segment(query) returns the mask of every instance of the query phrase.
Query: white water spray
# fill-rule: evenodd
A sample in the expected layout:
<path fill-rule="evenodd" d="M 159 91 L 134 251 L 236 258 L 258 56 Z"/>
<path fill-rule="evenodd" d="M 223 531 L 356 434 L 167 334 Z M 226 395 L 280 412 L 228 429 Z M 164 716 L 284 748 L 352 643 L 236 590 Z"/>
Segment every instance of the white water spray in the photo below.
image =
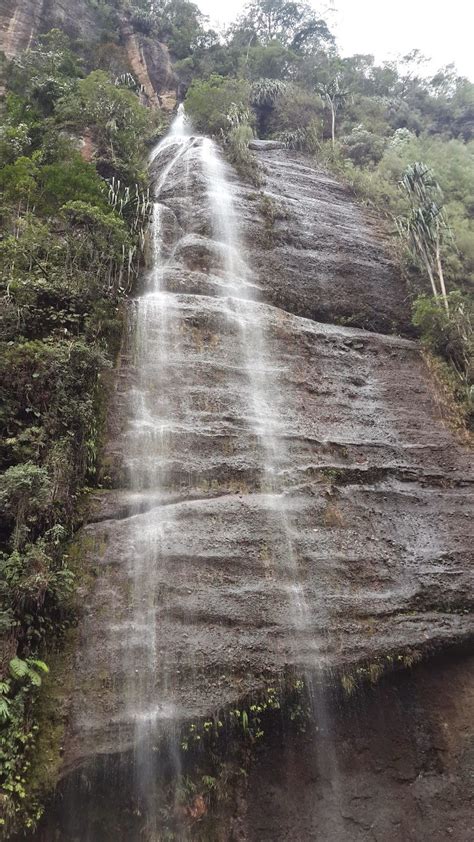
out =
<path fill-rule="evenodd" d="M 133 494 L 158 501 L 173 492 L 172 456 L 169 446 L 175 431 L 183 428 L 186 407 L 177 410 L 176 397 L 169 385 L 181 360 L 180 347 L 183 302 L 187 295 L 168 290 L 168 272 L 177 249 L 192 235 L 193 207 L 185 194 L 178 232 L 171 245 L 165 243 L 168 233 L 165 216 L 169 210 L 160 197 L 169 195 L 178 167 L 201 177 L 204 186 L 200 201 L 204 203 L 203 213 L 210 223 L 213 262 L 214 294 L 221 299 L 218 310 L 236 333 L 242 369 L 246 379 L 243 417 L 259 455 L 261 501 L 273 535 L 272 563 L 276 569 L 282 562 L 289 578 L 287 598 L 294 629 L 300 635 L 308 632 L 310 618 L 298 568 L 292 526 L 286 505 L 284 477 L 288 457 L 282 443 L 280 366 L 270 356 L 251 270 L 245 261 L 229 172 L 214 141 L 195 136 L 181 106 L 168 134 L 153 150 L 150 161 L 156 174 L 154 181 L 154 204 L 151 231 L 152 265 L 146 292 L 138 299 L 136 309 L 136 385 L 132 392 L 132 428 L 127 462 Z M 170 722 L 180 722 L 179 700 L 174 687 L 177 665 L 162 648 L 159 634 L 160 617 L 155 598 L 170 562 L 167 546 L 177 527 L 170 507 L 156 505 L 144 528 L 142 520 L 131 518 L 130 547 L 131 608 L 128 634 L 124 636 L 124 659 L 131 676 L 128 689 L 129 720 L 135 723 L 135 765 L 138 791 L 146 804 L 151 835 L 158 832 L 158 822 L 149 781 L 153 779 L 155 732 Z M 175 774 L 180 774 L 179 751 L 174 743 Z"/>

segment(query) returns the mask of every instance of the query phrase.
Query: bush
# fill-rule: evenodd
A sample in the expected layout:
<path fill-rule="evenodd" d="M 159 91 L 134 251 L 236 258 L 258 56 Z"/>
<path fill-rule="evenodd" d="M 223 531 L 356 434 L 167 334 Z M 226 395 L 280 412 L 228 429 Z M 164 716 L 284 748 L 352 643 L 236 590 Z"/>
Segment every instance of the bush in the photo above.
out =
<path fill-rule="evenodd" d="M 62 439 L 74 441 L 74 459 L 68 463 L 69 481 L 71 485 L 83 480 L 88 466 L 88 443 L 95 428 L 94 396 L 100 372 L 108 364 L 101 349 L 77 339 L 72 341 L 57 341 L 53 343 L 39 341 L 27 342 L 2 348 L 0 358 L 0 380 L 3 384 L 4 425 L 6 432 L 6 445 L 11 438 L 15 439 L 24 429 L 34 425 L 42 428 L 50 445 Z"/>
<path fill-rule="evenodd" d="M 88 202 L 104 210 L 107 210 L 106 187 L 103 180 L 98 175 L 94 166 L 82 159 L 79 153 L 69 150 L 68 161 L 60 161 L 42 166 L 39 172 L 37 181 L 38 199 L 37 206 L 39 210 L 45 213 L 53 213 L 58 211 L 61 206 L 70 201 L 77 201 Z"/>
<path fill-rule="evenodd" d="M 0 189 L 3 193 L 3 198 L 6 203 L 23 203 L 28 204 L 35 193 L 37 189 L 37 180 L 39 173 L 39 169 L 37 163 L 31 158 L 25 156 L 21 156 L 13 163 L 6 165 L 0 173 Z"/>
<path fill-rule="evenodd" d="M 268 131 L 275 134 L 285 132 L 292 132 L 298 130 L 305 130 L 312 126 L 312 131 L 317 131 L 317 127 L 322 125 L 324 110 L 319 95 L 307 92 L 295 85 L 288 85 L 276 99 L 268 125 Z M 319 133 L 322 138 L 322 129 Z"/>
<path fill-rule="evenodd" d="M 0 476 L 0 509 L 14 524 L 12 539 L 12 545 L 15 550 L 19 549 L 25 541 L 32 528 L 37 525 L 38 518 L 46 511 L 51 499 L 51 483 L 46 470 L 28 461 L 28 463 L 15 465 L 6 470 L 4 474 Z"/>
<path fill-rule="evenodd" d="M 423 339 L 433 351 L 450 360 L 458 372 L 467 378 L 467 381 L 472 382 L 474 355 L 474 308 L 472 299 L 457 289 L 447 295 L 449 313 L 443 305 L 442 301 L 426 295 L 421 295 L 415 300 L 413 308 L 413 324 L 420 328 Z"/>
<path fill-rule="evenodd" d="M 104 71 L 96 70 L 79 82 L 74 90 L 58 102 L 55 115 L 64 123 L 83 131 L 88 127 L 92 129 L 95 141 L 98 147 L 98 170 L 102 175 L 109 176 L 117 173 L 130 182 L 142 180 L 142 154 L 147 141 L 156 131 L 156 120 L 151 111 L 142 106 L 136 94 L 125 88 L 116 86 Z"/>
<path fill-rule="evenodd" d="M 215 135 L 228 132 L 229 124 L 227 116 L 233 107 L 250 111 L 250 84 L 242 79 L 226 79 L 215 74 L 207 80 L 193 82 L 188 91 L 185 102 L 186 111 L 191 118 L 196 129 L 200 132 Z"/>
<path fill-rule="evenodd" d="M 351 160 L 358 166 L 365 167 L 372 166 L 378 163 L 383 156 L 386 143 L 384 139 L 378 135 L 366 130 L 363 126 L 358 126 L 353 129 L 351 133 L 341 139 L 342 153 Z"/>
<path fill-rule="evenodd" d="M 253 132 L 251 127 L 246 121 L 234 126 L 233 126 L 225 137 L 224 145 L 227 152 L 227 156 L 229 160 L 243 178 L 251 183 L 255 186 L 260 186 L 261 182 L 261 178 L 258 165 L 256 158 L 249 148 L 249 143 L 253 136 Z"/>

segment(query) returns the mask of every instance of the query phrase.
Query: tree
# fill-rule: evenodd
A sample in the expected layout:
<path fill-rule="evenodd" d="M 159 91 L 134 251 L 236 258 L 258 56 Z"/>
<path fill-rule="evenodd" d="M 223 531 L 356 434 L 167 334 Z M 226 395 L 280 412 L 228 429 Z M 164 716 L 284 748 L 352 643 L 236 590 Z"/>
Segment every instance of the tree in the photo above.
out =
<path fill-rule="evenodd" d="M 291 76 L 294 71 L 298 58 L 294 52 L 277 41 L 266 45 L 252 44 L 246 52 L 245 67 L 249 77 L 254 80 L 262 78 L 271 78 L 280 81 Z"/>
<path fill-rule="evenodd" d="M 431 169 L 421 162 L 416 162 L 405 170 L 400 183 L 409 198 L 411 209 L 407 216 L 398 217 L 397 222 L 400 235 L 406 239 L 414 255 L 427 271 L 434 297 L 441 296 L 447 313 L 449 310 L 441 254 L 442 237 L 450 230 L 443 210 L 441 190 Z"/>
<path fill-rule="evenodd" d="M 40 36 L 35 47 L 25 50 L 14 61 L 11 68 L 12 80 L 12 88 L 23 95 L 27 94 L 41 115 L 49 116 L 53 113 L 55 102 L 74 88 L 76 78 L 82 75 L 81 67 L 76 57 L 70 48 L 70 41 L 67 35 L 58 29 L 53 29 L 47 34 Z"/>
<path fill-rule="evenodd" d="M 368 166 L 375 164 L 380 161 L 384 153 L 385 143 L 384 139 L 378 135 L 365 129 L 362 125 L 355 126 L 351 133 L 342 139 L 343 151 L 346 156 L 359 166 Z"/>
<path fill-rule="evenodd" d="M 250 84 L 244 80 L 230 79 L 214 74 L 207 81 L 195 81 L 190 87 L 185 100 L 186 111 L 191 118 L 197 130 L 215 135 L 228 130 L 227 116 L 231 110 L 232 106 L 238 106 L 248 110 L 250 103 Z"/>
<path fill-rule="evenodd" d="M 153 115 L 141 106 L 139 99 L 132 91 L 115 85 L 104 71 L 96 70 L 79 82 L 76 89 L 59 101 L 56 107 L 56 115 L 68 125 L 83 130 L 87 127 L 92 127 L 94 139 L 98 147 L 98 172 L 108 177 L 117 173 L 126 177 L 130 180 L 137 180 L 142 164 L 139 153 L 144 139 L 149 135 L 153 127 Z"/>
<path fill-rule="evenodd" d="M 204 39 L 208 45 L 215 40 L 215 34 L 206 33 L 203 27 L 204 18 L 197 5 L 189 0 L 133 0 L 130 11 L 131 20 L 134 26 L 146 34 L 153 35 L 167 44 L 173 56 L 178 59 L 182 59 L 192 54 L 194 48 Z"/>
<path fill-rule="evenodd" d="M 342 105 L 346 102 L 348 95 L 348 91 L 343 88 L 340 76 L 335 76 L 330 82 L 319 84 L 316 88 L 329 108 L 331 113 L 331 136 L 333 150 L 335 147 L 335 139 L 336 117 L 338 111 Z"/>
<path fill-rule="evenodd" d="M 50 500 L 51 484 L 46 470 L 28 461 L 28 463 L 11 466 L 0 478 L 0 509 L 14 519 L 14 529 L 12 543 L 15 550 L 20 548 L 29 530 L 26 523 L 45 510 Z"/>
<path fill-rule="evenodd" d="M 238 23 L 238 29 L 254 31 L 260 43 L 266 45 L 278 41 L 285 46 L 300 52 L 313 48 L 321 43 L 334 44 L 334 39 L 324 20 L 318 17 L 308 4 L 290 0 L 253 0 L 246 7 L 244 16 Z"/>
<path fill-rule="evenodd" d="M 0 173 L 0 188 L 2 191 L 4 200 L 13 204 L 18 202 L 21 207 L 23 201 L 27 206 L 31 196 L 34 192 L 37 186 L 37 179 L 39 174 L 39 170 L 35 161 L 30 158 L 25 156 L 21 156 L 13 163 L 6 165 Z"/>

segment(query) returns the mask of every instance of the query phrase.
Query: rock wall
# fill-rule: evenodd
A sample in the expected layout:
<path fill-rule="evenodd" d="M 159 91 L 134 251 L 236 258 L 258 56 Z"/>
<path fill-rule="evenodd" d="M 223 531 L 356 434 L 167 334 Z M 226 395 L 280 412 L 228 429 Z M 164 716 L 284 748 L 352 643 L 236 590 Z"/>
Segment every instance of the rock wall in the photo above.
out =
<path fill-rule="evenodd" d="M 117 37 L 123 45 L 131 72 L 143 87 L 148 103 L 170 109 L 174 107 L 176 99 L 175 93 L 176 81 L 166 46 L 134 31 L 125 15 L 117 14 L 115 22 L 103 16 L 101 8 L 87 0 L 16 0 L 0 0 L 0 48 L 10 60 L 23 50 L 31 46 L 39 34 L 45 33 L 54 28 L 62 29 L 73 40 L 80 39 L 90 52 L 105 37 L 109 38 Z"/>
<path fill-rule="evenodd" d="M 39 34 L 46 32 L 55 27 L 62 29 L 72 38 L 80 38 L 90 43 L 99 40 L 101 32 L 98 22 L 97 8 L 94 8 L 88 0 L 32 0 L 0 0 L 0 29 L 1 35 L 0 48 L 8 58 L 13 58 L 22 50 L 28 48 Z"/>
<path fill-rule="evenodd" d="M 315 320 L 357 326 L 384 333 L 410 332 L 408 293 L 387 247 L 386 239 L 373 213 L 353 201 L 348 190 L 322 169 L 317 168 L 302 156 L 280 149 L 264 150 L 258 156 L 265 174 L 264 198 L 257 194 L 251 202 L 243 201 L 241 207 L 251 255 L 251 265 L 257 273 L 265 300 L 291 313 Z M 265 227 L 257 241 L 252 234 L 255 230 L 255 220 L 264 212 Z"/>
<path fill-rule="evenodd" d="M 176 104 L 176 87 L 177 81 L 173 71 L 168 51 L 165 46 L 141 34 L 134 33 L 128 22 L 123 22 L 121 29 L 121 34 L 125 47 L 127 57 L 132 73 L 142 87 L 148 102 L 151 106 L 160 107 L 165 110 L 172 110 Z"/>
<path fill-rule="evenodd" d="M 408 674 L 394 676 L 387 682 L 337 706 L 333 732 L 320 728 L 312 743 L 306 735 L 290 740 L 275 740 L 261 752 L 250 774 L 246 796 L 239 812 L 240 839 L 249 842 L 361 842 L 449 842 L 470 842 L 474 830 L 472 789 L 469 784 L 474 760 L 474 742 L 472 738 L 472 722 L 474 711 L 473 658 L 436 659 Z M 337 745 L 337 775 L 329 777 L 322 758 L 330 756 L 334 737 Z"/>
<path fill-rule="evenodd" d="M 330 694 L 317 736 L 266 746 L 254 770 L 248 791 L 222 839 L 346 842 L 468 838 L 465 781 L 468 729 L 463 710 L 469 681 L 463 663 L 438 673 L 437 661 L 405 677 L 386 677 L 384 687 L 350 703 L 334 690 L 341 678 L 371 667 L 377 675 L 443 651 L 465 648 L 472 640 L 471 483 L 467 454 L 447 428 L 417 343 L 383 331 L 408 324 L 406 293 L 372 219 L 326 174 L 311 167 L 301 156 L 277 150 L 259 152 L 267 177 L 263 196 L 234 180 L 235 198 L 244 227 L 258 300 L 233 307 L 219 291 L 218 244 L 210 238 L 200 168 L 177 162 L 172 186 L 161 194 L 167 260 L 163 288 L 177 293 L 160 328 L 160 340 L 168 350 L 167 371 L 150 371 L 149 385 L 174 422 L 166 434 L 166 487 L 161 495 L 131 493 L 124 465 L 133 449 L 134 425 L 130 395 L 136 383 L 133 344 L 125 342 L 117 375 L 104 480 L 115 487 L 97 496 L 90 522 L 79 538 L 79 552 L 97 577 L 93 588 L 85 594 L 74 690 L 65 746 L 63 777 L 80 773 L 102 757 L 128 753 L 133 744 L 133 725 L 123 692 L 126 682 L 120 638 L 130 626 L 130 575 L 154 529 L 167 536 L 153 582 L 157 640 L 164 668 L 156 671 L 149 701 L 159 699 L 166 728 L 207 715 L 283 678 L 288 669 L 309 675 Z M 279 493 L 265 479 L 264 446 L 252 430 L 242 339 L 258 321 L 263 341 L 246 350 L 261 379 L 274 383 L 275 428 L 272 447 L 277 453 Z M 431 807 L 443 812 L 442 792 L 453 810 L 442 826 L 423 818 Z M 331 774 L 314 761 L 314 753 L 331 758 Z M 354 319 L 366 328 L 330 323 Z M 144 640 L 136 630 L 137 664 Z M 296 608 L 299 593 L 304 593 L 305 611 Z M 451 692 L 440 693 L 446 680 Z"/>

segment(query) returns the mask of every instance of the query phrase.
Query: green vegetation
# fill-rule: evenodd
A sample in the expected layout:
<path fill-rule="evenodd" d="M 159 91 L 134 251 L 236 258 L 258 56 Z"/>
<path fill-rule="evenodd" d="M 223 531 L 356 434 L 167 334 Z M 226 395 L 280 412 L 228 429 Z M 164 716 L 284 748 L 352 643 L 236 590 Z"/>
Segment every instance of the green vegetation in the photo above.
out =
<path fill-rule="evenodd" d="M 407 215 L 397 218 L 397 224 L 401 237 L 406 239 L 412 254 L 429 277 L 434 297 L 442 296 L 445 309 L 449 313 L 441 254 L 441 246 L 443 238 L 449 230 L 441 202 L 442 193 L 431 170 L 419 161 L 406 168 L 401 181 L 401 187 L 405 190 L 410 202 L 410 209 Z"/>
<path fill-rule="evenodd" d="M 225 838 L 236 797 L 245 789 L 251 768 L 265 739 L 282 742 L 286 735 L 306 733 L 310 717 L 310 704 L 308 688 L 302 678 L 289 674 L 282 676 L 277 686 L 264 687 L 253 696 L 242 699 L 239 707 L 216 711 L 212 717 L 183 725 L 180 736 L 180 751 L 173 778 L 167 780 L 161 769 L 157 770 L 157 778 L 151 785 L 156 787 L 154 797 L 160 811 L 163 838 L 177 840 L 183 837 L 183 818 L 190 839 L 206 841 Z M 166 756 L 166 746 L 161 746 L 162 755 Z M 130 794 L 125 792 L 124 801 Z"/>
<path fill-rule="evenodd" d="M 3 820 L 7 828 L 33 825 L 42 810 L 30 791 L 31 753 L 38 735 L 36 702 L 46 661 L 74 618 L 74 577 L 64 549 L 80 519 L 78 501 L 84 489 L 97 483 L 103 419 L 104 377 L 117 351 L 121 334 L 123 296 L 132 286 L 140 265 L 144 230 L 150 205 L 145 182 L 146 143 L 159 131 L 160 118 L 145 108 L 134 91 L 116 82 L 102 69 L 87 74 L 63 32 L 51 31 L 8 66 L 8 89 L 2 106 L 3 125 L 0 137 L 0 215 L 4 234 L 0 246 L 1 287 L 0 348 L 1 427 L 0 474 L 0 623 L 2 676 L 0 686 L 0 747 Z"/>
<path fill-rule="evenodd" d="M 186 58 L 201 44 L 206 43 L 206 34 L 203 27 L 205 20 L 197 5 L 186 0 L 125 0 L 121 5 L 129 14 L 131 22 L 136 30 L 167 44 L 173 59 L 178 60 Z"/>
<path fill-rule="evenodd" d="M 229 127 L 228 115 L 232 107 L 238 107 L 243 111 L 250 112 L 250 85 L 246 80 L 240 79 L 225 78 L 213 73 L 206 81 L 194 81 L 188 91 L 186 101 L 186 110 L 192 119 L 195 127 L 198 131 L 216 135 L 227 132 Z"/>
<path fill-rule="evenodd" d="M 422 652 L 410 648 L 401 653 L 390 654 L 371 662 L 366 662 L 354 668 L 349 672 L 342 672 L 339 677 L 341 686 L 345 694 L 349 696 L 361 689 L 367 684 L 376 685 L 388 672 L 392 672 L 395 669 L 410 669 L 422 660 L 423 656 Z"/>

